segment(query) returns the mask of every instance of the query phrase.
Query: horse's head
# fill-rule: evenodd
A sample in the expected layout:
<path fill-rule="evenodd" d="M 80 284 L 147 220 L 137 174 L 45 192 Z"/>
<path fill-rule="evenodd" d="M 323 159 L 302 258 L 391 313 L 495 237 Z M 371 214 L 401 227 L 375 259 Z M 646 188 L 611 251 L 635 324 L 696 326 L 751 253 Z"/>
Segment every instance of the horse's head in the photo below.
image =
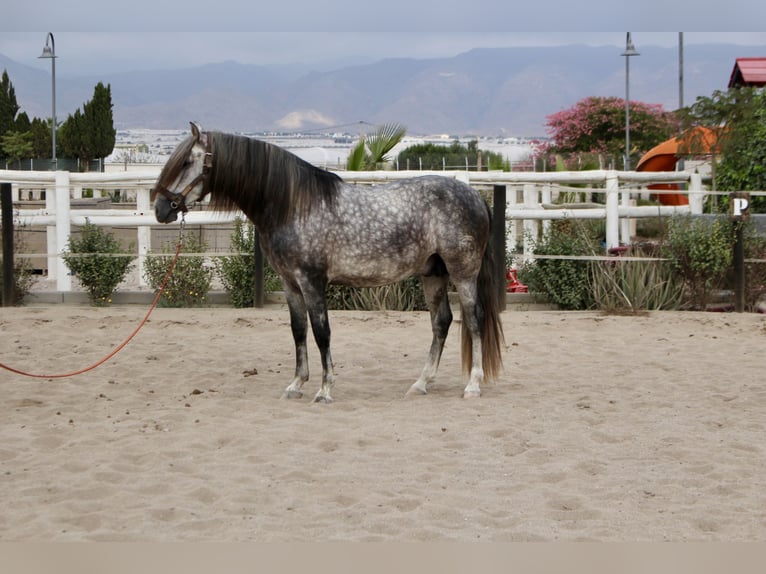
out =
<path fill-rule="evenodd" d="M 208 134 L 202 132 L 197 124 L 191 123 L 192 135 L 183 142 L 179 144 L 162 169 L 152 193 L 156 217 L 159 223 L 169 223 L 175 221 L 178 217 L 178 213 L 189 211 L 187 206 L 203 198 L 209 191 L 207 184 L 209 172 L 212 166 L 212 156 Z"/>

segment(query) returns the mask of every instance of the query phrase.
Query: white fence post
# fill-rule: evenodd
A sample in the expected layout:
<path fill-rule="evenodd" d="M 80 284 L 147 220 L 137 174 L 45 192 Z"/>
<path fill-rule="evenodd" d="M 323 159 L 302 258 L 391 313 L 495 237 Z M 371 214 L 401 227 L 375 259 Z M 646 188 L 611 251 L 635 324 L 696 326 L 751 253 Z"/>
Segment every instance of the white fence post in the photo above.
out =
<path fill-rule="evenodd" d="M 541 202 L 544 204 L 552 204 L 552 193 L 551 184 L 552 183 L 548 182 L 542 185 Z M 549 233 L 551 226 L 551 220 L 543 220 L 543 233 L 545 234 Z"/>
<path fill-rule="evenodd" d="M 56 238 L 56 229 L 55 225 L 46 225 L 46 243 L 47 265 L 48 275 L 49 279 L 56 279 L 58 275 L 57 258 L 55 255 L 57 253 Z M 45 194 L 45 211 L 50 215 L 56 216 L 56 202 L 55 183 L 54 186 L 47 186 L 44 188 Z"/>
<path fill-rule="evenodd" d="M 506 224 L 508 225 L 507 234 L 507 252 L 515 254 L 518 238 L 517 225 L 517 221 L 515 218 L 509 217 L 509 211 L 515 209 L 517 204 L 517 190 L 515 186 L 511 185 L 506 185 Z"/>
<path fill-rule="evenodd" d="M 523 231 L 524 263 L 534 261 L 534 242 L 538 240 L 539 222 L 534 219 L 525 219 L 523 222 Z M 534 209 L 538 207 L 539 201 L 537 188 L 534 183 L 525 183 L 523 186 L 523 196 L 525 209 Z"/>
<path fill-rule="evenodd" d="M 63 171 L 56 171 L 56 177 L 55 199 L 56 207 L 55 252 L 56 282 L 58 291 L 71 291 L 71 277 L 62 255 L 68 245 L 71 230 L 70 215 L 70 191 L 69 187 L 70 181 L 69 172 Z"/>
<path fill-rule="evenodd" d="M 704 205 L 704 195 L 702 185 L 702 179 L 701 174 L 695 172 L 691 174 L 689 188 L 689 201 L 691 213 L 695 215 L 699 215 L 703 213 Z"/>
<path fill-rule="evenodd" d="M 619 180 L 617 171 L 608 171 L 606 178 L 606 246 L 607 250 L 619 246 Z"/>
<path fill-rule="evenodd" d="M 139 286 L 148 286 L 144 276 L 144 268 L 146 257 L 151 248 L 151 228 L 147 226 L 139 226 L 137 229 L 138 255 L 138 262 L 137 267 L 139 279 Z M 136 190 L 137 211 L 142 215 L 151 212 L 150 189 L 140 188 Z"/>
<path fill-rule="evenodd" d="M 625 217 L 620 220 L 619 229 L 620 230 L 619 241 L 626 245 L 630 244 L 631 236 L 631 219 Z M 620 195 L 620 203 L 622 207 L 630 207 L 631 203 L 631 192 L 623 190 Z"/>

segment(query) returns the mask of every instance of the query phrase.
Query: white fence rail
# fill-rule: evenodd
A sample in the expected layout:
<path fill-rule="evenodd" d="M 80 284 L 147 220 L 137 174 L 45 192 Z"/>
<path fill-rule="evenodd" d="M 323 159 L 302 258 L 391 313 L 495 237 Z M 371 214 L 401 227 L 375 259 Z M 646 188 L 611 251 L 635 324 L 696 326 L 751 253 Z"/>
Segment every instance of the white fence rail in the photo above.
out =
<path fill-rule="evenodd" d="M 456 178 L 476 186 L 506 186 L 506 217 L 511 225 L 510 241 L 515 245 L 516 237 L 523 236 L 525 260 L 532 257 L 529 237 L 536 237 L 540 222 L 561 219 L 606 219 L 606 247 L 611 248 L 630 241 L 630 218 L 667 216 L 678 213 L 702 213 L 704 193 L 700 175 L 686 172 L 626 172 L 595 170 L 582 172 L 529 172 L 403 171 L 339 172 L 340 176 L 352 183 L 373 184 L 431 173 Z M 149 196 L 160 171 L 156 169 L 138 172 L 100 173 L 41 172 L 0 170 L 0 183 L 12 183 L 14 201 L 19 201 L 22 189 L 45 189 L 45 207 L 41 209 L 16 209 L 14 213 L 15 225 L 47 226 L 48 277 L 55 278 L 58 291 L 72 291 L 71 278 L 61 254 L 68 243 L 72 225 L 83 225 L 86 219 L 95 225 L 112 226 L 137 226 L 137 236 L 139 277 L 143 278 L 143 262 L 151 250 L 151 227 L 165 225 L 156 223 Z M 115 189 L 136 191 L 136 210 L 88 210 L 71 208 L 71 200 L 82 198 L 84 189 L 105 190 Z M 645 191 L 646 186 L 658 183 L 684 183 L 688 189 L 690 205 L 677 207 L 631 206 L 631 200 Z M 551 203 L 568 185 L 587 185 L 591 188 L 571 190 L 578 192 L 587 191 L 606 194 L 605 205 L 597 207 L 555 206 Z M 209 225 L 230 222 L 242 214 L 193 211 L 186 215 L 186 224 Z"/>

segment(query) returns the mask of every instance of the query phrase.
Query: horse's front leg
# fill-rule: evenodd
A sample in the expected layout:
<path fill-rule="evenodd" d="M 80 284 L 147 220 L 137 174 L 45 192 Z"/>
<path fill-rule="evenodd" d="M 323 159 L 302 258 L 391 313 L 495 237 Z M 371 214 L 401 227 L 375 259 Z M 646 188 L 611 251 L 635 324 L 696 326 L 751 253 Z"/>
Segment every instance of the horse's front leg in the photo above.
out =
<path fill-rule="evenodd" d="M 307 308 L 302 294 L 285 284 L 284 288 L 290 314 L 291 328 L 295 345 L 296 364 L 294 377 L 283 393 L 283 398 L 292 399 L 303 397 L 302 387 L 309 377 L 307 345 L 307 333 L 308 329 Z"/>
<path fill-rule="evenodd" d="M 318 286 L 312 286 L 304 288 L 304 294 L 314 337 L 320 353 L 322 368 L 322 385 L 314 398 L 314 402 L 332 403 L 331 389 L 335 382 L 335 376 L 330 349 L 330 336 L 331 336 L 324 285 Z"/>

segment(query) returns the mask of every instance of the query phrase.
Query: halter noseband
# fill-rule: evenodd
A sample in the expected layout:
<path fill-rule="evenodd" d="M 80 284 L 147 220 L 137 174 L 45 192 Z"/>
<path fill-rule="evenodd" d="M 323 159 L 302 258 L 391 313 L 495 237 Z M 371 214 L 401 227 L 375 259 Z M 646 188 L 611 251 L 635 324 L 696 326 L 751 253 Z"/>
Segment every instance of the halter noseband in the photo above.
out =
<path fill-rule="evenodd" d="M 171 208 L 184 213 L 188 212 L 188 208 L 185 202 L 186 198 L 193 188 L 201 182 L 207 185 L 207 179 L 212 168 L 213 162 L 213 155 L 208 146 L 205 151 L 202 170 L 180 193 L 176 192 L 172 192 L 162 185 L 157 185 L 155 191 L 165 197 L 170 203 Z M 201 200 L 207 193 L 203 185 L 203 192 L 200 197 Z"/>

